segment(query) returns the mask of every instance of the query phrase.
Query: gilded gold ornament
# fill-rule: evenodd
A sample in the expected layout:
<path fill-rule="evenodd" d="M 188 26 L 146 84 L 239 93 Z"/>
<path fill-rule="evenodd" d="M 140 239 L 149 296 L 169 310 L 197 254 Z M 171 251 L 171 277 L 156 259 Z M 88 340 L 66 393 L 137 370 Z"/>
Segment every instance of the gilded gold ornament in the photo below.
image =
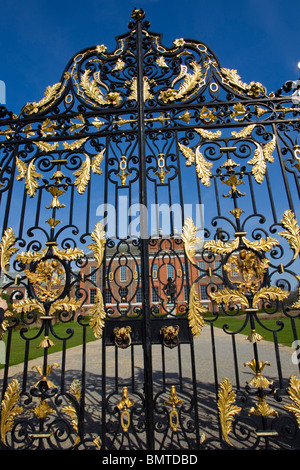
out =
<path fill-rule="evenodd" d="M 231 383 L 226 377 L 220 384 L 220 388 L 218 394 L 218 408 L 222 433 L 225 440 L 232 447 L 232 443 L 230 442 L 229 435 L 232 429 L 232 423 L 236 416 L 242 409 L 235 404 L 236 398 L 236 393 L 233 391 Z"/>
<path fill-rule="evenodd" d="M 195 285 L 193 284 L 190 289 L 188 318 L 189 323 L 192 333 L 195 337 L 199 336 L 205 324 L 203 316 L 207 311 L 207 309 L 201 305 L 198 295 L 196 291 Z"/>

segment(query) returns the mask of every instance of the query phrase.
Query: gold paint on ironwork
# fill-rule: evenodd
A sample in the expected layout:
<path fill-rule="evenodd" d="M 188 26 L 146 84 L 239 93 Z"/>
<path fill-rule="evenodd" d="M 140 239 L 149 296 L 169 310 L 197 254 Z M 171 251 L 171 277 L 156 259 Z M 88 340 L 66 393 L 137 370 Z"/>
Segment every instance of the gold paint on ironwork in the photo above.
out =
<path fill-rule="evenodd" d="M 262 340 L 264 338 L 258 333 L 257 333 L 255 329 L 252 329 L 250 333 L 247 338 L 248 341 L 254 344 Z M 247 311 L 251 310 L 249 309 L 245 310 Z M 257 309 L 254 310 L 257 311 Z"/>
<path fill-rule="evenodd" d="M 251 134 L 253 130 L 256 126 L 258 124 L 251 124 L 242 129 L 238 132 L 234 131 L 231 132 L 232 137 L 239 138 L 243 138 L 247 137 Z"/>
<path fill-rule="evenodd" d="M 176 432 L 179 426 L 179 417 L 177 409 L 176 411 L 176 406 L 182 404 L 183 402 L 182 400 L 178 398 L 175 386 L 171 385 L 170 395 L 169 396 L 168 400 L 163 403 L 166 405 L 171 405 L 172 407 L 172 411 L 170 412 L 169 419 L 170 425 L 173 431 Z"/>
<path fill-rule="evenodd" d="M 243 212 L 244 214 L 244 210 L 240 209 L 241 208 L 237 208 L 229 211 L 236 219 L 239 219 L 242 214 Z"/>
<path fill-rule="evenodd" d="M 16 165 L 19 172 L 19 175 L 17 175 L 16 179 L 19 180 L 25 179 L 25 187 L 29 196 L 31 197 L 35 196 L 37 188 L 39 187 L 37 180 L 42 178 L 41 174 L 37 173 L 36 168 L 34 163 L 36 159 L 32 159 L 28 166 L 17 157 L 16 158 Z"/>
<path fill-rule="evenodd" d="M 78 171 L 74 172 L 74 176 L 76 176 L 76 180 L 75 180 L 74 184 L 76 187 L 79 194 L 83 194 L 90 180 L 90 175 L 91 163 L 90 158 L 86 153 L 85 155 L 86 159 L 82 164 L 81 168 Z"/>
<path fill-rule="evenodd" d="M 199 128 L 198 128 L 193 129 L 203 137 L 203 138 L 211 140 L 221 137 L 222 134 L 221 131 L 214 131 L 216 132 L 205 130 L 207 129 Z"/>
<path fill-rule="evenodd" d="M 183 115 L 182 115 L 177 118 L 188 124 L 190 122 L 191 118 L 191 113 L 186 110 Z"/>
<path fill-rule="evenodd" d="M 57 83 L 52 86 L 47 87 L 43 98 L 38 102 L 27 103 L 22 110 L 21 113 L 27 113 L 28 115 L 35 114 L 51 105 L 53 101 L 60 97 L 65 87 L 64 85 L 63 87 L 61 82 Z"/>
<path fill-rule="evenodd" d="M 45 189 L 53 196 L 53 198 L 49 206 L 46 206 L 46 209 L 57 209 L 64 208 L 65 206 L 65 204 L 61 204 L 58 199 L 59 196 L 63 195 L 66 191 L 62 189 L 60 189 L 54 186 L 51 186 Z"/>
<path fill-rule="evenodd" d="M 119 58 L 116 62 L 116 64 L 113 70 L 115 71 L 120 70 L 122 70 L 124 68 L 125 64 L 125 62 Z"/>
<path fill-rule="evenodd" d="M 12 137 L 11 136 L 10 134 L 14 134 L 14 130 L 12 130 L 9 126 L 9 128 L 3 131 L 0 131 L 0 135 L 5 135 L 7 140 L 8 140 Z"/>
<path fill-rule="evenodd" d="M 256 362 L 255 358 L 249 362 L 244 363 L 244 367 L 248 366 L 253 371 L 255 375 L 248 384 L 252 387 L 259 388 L 263 389 L 268 387 L 273 384 L 273 381 L 271 381 L 262 375 L 262 372 L 265 367 L 266 366 L 270 366 L 270 363 L 267 361 L 260 361 Z"/>
<path fill-rule="evenodd" d="M 300 173 L 300 146 L 298 145 L 294 145 L 293 148 L 294 153 L 294 157 L 296 161 L 296 163 L 291 166 L 294 166 Z"/>
<path fill-rule="evenodd" d="M 52 144 L 46 142 L 40 141 L 33 141 L 34 144 L 41 150 L 46 153 L 55 151 L 59 146 L 58 142 L 56 142 Z"/>
<path fill-rule="evenodd" d="M 50 415 L 50 414 L 54 414 L 58 413 L 52 408 L 51 408 L 46 400 L 41 400 L 39 404 L 33 409 L 28 410 L 32 412 L 33 412 L 37 418 L 42 419 L 43 419 Z M 40 437 L 39 435 L 36 437 Z M 44 437 L 44 435 L 41 436 Z"/>
<path fill-rule="evenodd" d="M 105 246 L 106 242 L 106 237 L 105 232 L 103 226 L 100 221 L 95 225 L 95 229 L 91 232 L 91 237 L 94 242 L 88 245 L 87 246 L 88 249 L 92 251 L 97 262 L 96 268 L 99 268 L 102 264 L 104 253 Z"/>
<path fill-rule="evenodd" d="M 237 197 L 241 197 L 245 196 L 245 193 L 242 193 L 238 188 L 238 186 L 246 184 L 242 181 L 243 180 L 236 175 L 237 174 L 233 174 L 226 180 L 222 181 L 222 183 L 227 185 L 230 186 L 230 189 L 227 195 L 222 194 L 224 198 L 227 198 L 233 195 L 236 195 Z"/>
<path fill-rule="evenodd" d="M 143 94 L 144 102 L 145 102 L 150 99 L 154 97 L 151 93 L 151 83 L 155 83 L 154 80 L 149 80 L 148 77 L 143 77 Z M 128 95 L 128 100 L 133 100 L 138 101 L 137 84 L 137 78 L 133 77 L 131 81 L 127 81 L 126 84 L 128 84 L 131 92 L 129 96 Z"/>
<path fill-rule="evenodd" d="M 76 446 L 80 439 L 78 432 L 79 432 L 79 426 L 78 428 L 79 419 L 78 412 L 72 402 L 71 403 L 71 404 L 63 407 L 62 410 L 65 413 L 71 418 L 71 423 L 73 427 L 73 428 L 77 434 L 73 447 Z M 70 392 L 73 398 L 74 399 L 75 399 L 78 403 L 81 398 L 82 394 L 80 381 L 76 379 L 71 383 L 70 388 Z"/>
<path fill-rule="evenodd" d="M 36 292 L 40 300 L 44 302 L 52 301 L 61 295 L 64 289 L 65 277 L 65 270 L 59 261 L 55 259 L 51 261 L 50 260 L 40 261 L 37 266 L 35 272 L 31 272 L 30 270 L 26 269 L 24 271 L 29 282 L 33 285 Z"/>
<path fill-rule="evenodd" d="M 195 162 L 196 172 L 198 177 L 205 186 L 209 187 L 211 184 L 211 180 L 212 174 L 210 169 L 213 165 L 213 163 L 206 160 L 203 155 L 200 151 L 200 146 L 197 147 L 194 153 L 190 148 L 183 145 L 183 144 L 179 143 L 179 147 L 181 151 L 187 160 L 186 166 L 190 166 Z"/>
<path fill-rule="evenodd" d="M 275 149 L 276 145 L 276 138 L 274 135 L 270 142 L 268 142 L 262 149 L 261 145 L 256 142 L 256 149 L 254 153 L 254 157 L 247 162 L 248 164 L 253 165 L 252 172 L 257 183 L 261 184 L 263 182 L 265 174 L 266 174 L 267 166 L 266 162 L 274 163 L 274 158 L 272 154 Z"/>
<path fill-rule="evenodd" d="M 255 111 L 258 118 L 267 113 L 268 112 L 270 111 L 266 109 L 264 109 L 258 106 L 254 106 Z"/>
<path fill-rule="evenodd" d="M 42 134 L 43 137 L 46 137 L 50 135 L 55 135 L 56 133 L 57 122 L 55 121 L 51 121 L 50 118 L 47 118 L 42 124 L 40 130 Z"/>
<path fill-rule="evenodd" d="M 94 174 L 98 174 L 100 175 L 102 174 L 102 170 L 100 167 L 101 164 L 103 160 L 105 151 L 106 151 L 106 148 L 103 148 L 103 150 L 93 157 L 91 164 L 91 168 Z"/>
<path fill-rule="evenodd" d="M 298 425 L 299 429 L 300 427 L 300 379 L 298 379 L 296 375 L 294 375 L 290 377 L 290 379 L 289 386 L 287 390 L 289 397 L 292 401 L 294 403 L 285 405 L 284 408 L 291 412 L 295 415 Z"/>
<path fill-rule="evenodd" d="M 295 276 L 298 281 L 298 298 L 291 306 L 291 308 L 296 309 L 300 309 L 300 276 L 296 275 Z"/>
<path fill-rule="evenodd" d="M 81 148 L 83 144 L 87 141 L 88 137 L 80 139 L 79 139 L 71 143 L 65 142 L 63 142 L 63 147 L 67 150 L 72 150 Z"/>
<path fill-rule="evenodd" d="M 168 172 L 167 170 L 164 170 L 165 166 L 165 160 L 163 152 L 158 155 L 158 163 L 159 171 L 158 171 L 155 173 L 158 177 L 160 181 L 161 184 L 164 184 L 165 178 L 165 177 Z"/>
<path fill-rule="evenodd" d="M 119 172 L 117 176 L 120 177 L 122 186 L 125 186 L 127 177 L 130 173 L 129 173 L 126 171 L 127 167 L 127 157 L 124 155 L 122 155 L 120 161 L 119 166 L 120 174 Z"/>
<path fill-rule="evenodd" d="M 205 106 L 204 105 L 199 114 L 200 119 L 207 123 L 213 123 L 217 120 L 217 116 L 214 113 L 216 112 L 216 108 L 214 108 L 211 110 L 210 110 Z"/>
<path fill-rule="evenodd" d="M 6 229 L 2 237 L 0 245 L 0 265 L 2 270 L 6 275 L 7 273 L 7 266 L 9 266 L 10 261 L 11 257 L 19 250 L 14 246 L 16 240 L 13 229 L 11 228 L 7 228 L 9 229 Z"/>
<path fill-rule="evenodd" d="M 104 322 L 106 314 L 104 306 L 103 298 L 101 290 L 97 288 L 95 299 L 95 304 L 90 308 L 88 313 L 91 318 L 90 317 L 89 326 L 93 329 L 94 333 L 94 336 L 98 339 L 102 337 L 102 331 L 104 326 Z"/>
<path fill-rule="evenodd" d="M 244 364 L 244 366 L 249 366 L 255 374 L 249 383 L 249 386 L 254 387 L 258 389 L 257 397 L 258 401 L 255 406 L 249 410 L 249 415 L 253 414 L 256 415 L 265 417 L 270 416 L 278 416 L 278 412 L 273 409 L 265 400 L 265 396 L 262 392 L 264 388 L 268 388 L 274 383 L 262 375 L 262 371 L 265 366 L 270 366 L 270 363 L 267 361 L 260 361 L 256 362 L 254 358 L 253 360 Z"/>
<path fill-rule="evenodd" d="M 278 412 L 273 408 L 265 401 L 265 397 L 262 397 L 258 396 L 258 403 L 256 403 L 256 406 L 251 408 L 249 412 L 249 415 L 253 414 L 256 415 L 265 417 L 272 416 L 278 416 Z"/>
<path fill-rule="evenodd" d="M 124 385 L 122 393 L 122 399 L 118 402 L 117 407 L 119 410 L 123 410 L 120 417 L 120 422 L 124 432 L 127 432 L 130 426 L 130 414 L 128 410 L 128 408 L 132 407 L 134 405 L 134 401 L 131 401 L 129 398 L 128 391 L 128 387 Z"/>
<path fill-rule="evenodd" d="M 233 117 L 235 121 L 242 121 L 245 119 L 247 112 L 246 107 L 241 103 L 237 103 L 233 105 L 233 111 L 231 111 L 230 116 L 232 119 Z"/>
<path fill-rule="evenodd" d="M 172 87 L 173 87 L 175 83 L 183 78 L 183 82 L 180 84 L 179 89 L 171 88 L 161 91 L 159 97 L 165 104 L 174 101 L 182 99 L 184 100 L 188 99 L 200 89 L 205 83 L 205 76 L 203 76 L 202 69 L 201 65 L 195 61 L 191 61 L 190 65 L 194 73 L 188 73 L 187 66 L 181 65 L 181 69 L 178 76 L 174 79 L 172 83 Z"/>
<path fill-rule="evenodd" d="M 142 9 L 139 9 L 135 8 L 132 12 L 131 17 L 137 21 L 144 19 L 145 13 Z"/>
<path fill-rule="evenodd" d="M 225 68 L 221 68 L 221 72 L 218 72 L 223 82 L 228 85 L 235 91 L 240 93 L 244 93 L 252 97 L 257 97 L 261 95 L 266 96 L 266 89 L 261 83 L 252 81 L 249 85 L 241 81 L 241 77 L 238 75 L 237 70 L 233 70 Z"/>
<path fill-rule="evenodd" d="M 82 132 L 84 130 L 85 124 L 85 120 L 82 114 L 80 114 L 76 116 L 75 119 L 77 119 L 81 122 L 79 123 L 75 123 L 72 121 L 69 122 L 73 125 L 70 128 L 70 133 L 74 132 L 74 134 L 78 134 Z"/>
<path fill-rule="evenodd" d="M 205 324 L 203 316 L 207 311 L 207 309 L 201 305 L 194 283 L 190 288 L 189 303 L 188 314 L 189 326 L 191 329 L 192 333 L 195 337 L 199 336 Z"/>
<path fill-rule="evenodd" d="M 191 263 L 193 264 L 193 258 L 195 255 L 195 251 L 197 246 L 202 240 L 202 238 L 196 236 L 197 232 L 197 228 L 193 222 L 192 218 L 188 216 L 185 220 L 182 231 L 182 233 L 181 237 L 184 243 L 184 247 L 186 255 Z"/>
<path fill-rule="evenodd" d="M 62 223 L 62 221 L 55 219 L 52 217 L 50 218 L 45 222 L 49 224 L 52 229 L 53 229 L 60 223 Z"/>
<path fill-rule="evenodd" d="M 121 348 L 124 349 L 130 346 L 132 341 L 131 339 L 131 335 L 130 335 L 132 331 L 130 326 L 126 326 L 120 328 L 116 327 L 113 331 L 115 338 L 114 342 L 116 346 Z"/>
<path fill-rule="evenodd" d="M 236 395 L 232 388 L 230 381 L 225 377 L 220 384 L 220 388 L 218 392 L 218 408 L 221 428 L 223 437 L 228 444 L 232 447 L 232 444 L 228 436 L 232 429 L 232 423 L 237 414 L 241 411 L 241 408 L 235 405 Z"/>
<path fill-rule="evenodd" d="M 55 342 L 54 344 L 52 340 L 50 340 L 49 336 L 45 336 L 43 340 L 41 342 L 37 347 L 38 348 L 47 349 L 51 347 L 55 346 Z"/>
<path fill-rule="evenodd" d="M 284 211 L 283 217 L 281 221 L 282 226 L 287 230 L 280 232 L 279 231 L 279 235 L 287 240 L 291 249 L 292 249 L 294 253 L 293 260 L 296 259 L 300 252 L 300 229 L 294 213 L 290 210 Z"/>
<path fill-rule="evenodd" d="M 23 413 L 24 409 L 23 407 L 19 406 L 20 396 L 20 388 L 18 380 L 13 379 L 7 388 L 3 399 L 1 405 L 1 417 L 0 428 L 1 436 L 1 440 L 5 445 L 6 437 L 7 433 L 12 430 L 16 418 Z"/>
<path fill-rule="evenodd" d="M 99 131 L 99 130 L 104 124 L 104 122 L 99 120 L 99 118 L 97 117 L 92 121 L 92 125 Z"/>
<path fill-rule="evenodd" d="M 122 99 L 119 93 L 115 92 L 110 92 L 104 96 L 101 91 L 95 79 L 90 80 L 91 71 L 88 68 L 82 75 L 80 81 L 80 85 L 84 91 L 87 96 L 92 99 L 95 103 L 103 106 L 108 105 L 116 106 L 120 103 Z M 102 86 L 104 84 L 101 82 Z"/>
<path fill-rule="evenodd" d="M 161 328 L 160 333 L 164 334 L 163 335 L 163 341 L 164 345 L 171 349 L 172 349 L 177 346 L 178 346 L 179 342 L 179 337 L 178 339 L 179 331 L 179 327 L 178 325 L 174 326 L 170 325 L 169 326 L 165 326 Z"/>
<path fill-rule="evenodd" d="M 227 263 L 222 268 L 229 274 L 229 278 L 231 278 L 230 274 L 237 277 L 233 280 L 230 280 L 236 284 L 237 284 L 237 289 L 242 292 L 255 292 L 259 289 L 269 265 L 269 260 L 267 259 L 260 260 L 253 251 L 247 251 L 246 249 L 242 249 L 238 254 L 232 254 L 228 259 Z M 242 281 L 238 279 L 242 277 Z"/>

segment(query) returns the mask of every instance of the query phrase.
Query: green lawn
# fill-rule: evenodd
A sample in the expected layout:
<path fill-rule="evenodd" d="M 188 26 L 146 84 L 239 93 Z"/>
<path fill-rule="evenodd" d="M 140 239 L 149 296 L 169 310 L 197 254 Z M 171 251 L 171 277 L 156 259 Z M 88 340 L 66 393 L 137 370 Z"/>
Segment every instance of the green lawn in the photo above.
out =
<path fill-rule="evenodd" d="M 86 329 L 86 341 L 89 342 L 95 340 L 94 333 L 90 327 L 85 328 L 76 322 L 69 323 L 58 323 L 54 325 L 54 332 L 61 338 L 66 338 L 66 346 L 69 348 L 76 346 L 81 345 L 83 340 L 83 330 Z M 14 365 L 23 362 L 24 358 L 26 341 L 20 335 L 20 329 L 12 333 L 12 345 L 11 350 L 10 365 Z M 26 338 L 34 338 L 30 342 L 30 350 L 29 359 L 34 359 L 43 355 L 44 349 L 38 347 L 44 338 L 44 331 L 39 337 L 35 338 L 40 330 L 37 326 L 29 330 L 25 334 Z M 291 326 L 291 322 L 287 317 L 279 320 L 284 322 L 284 328 L 277 335 L 279 343 L 290 347 L 294 340 L 293 332 Z M 221 317 L 212 323 L 218 328 L 223 328 L 223 325 L 228 324 L 230 332 L 238 331 L 242 326 L 244 320 L 239 317 Z M 49 335 L 49 338 L 55 345 L 49 348 L 49 353 L 60 351 L 62 348 L 63 341 L 56 338 L 52 335 Z M 256 331 L 263 336 L 264 340 L 273 341 L 273 333 L 256 324 Z M 265 326 L 270 330 L 277 330 L 280 328 L 275 319 L 267 319 L 262 321 Z M 298 337 L 300 340 L 300 321 L 297 317 L 295 321 Z M 250 331 L 249 322 L 240 334 L 249 335 Z M 6 331 L 3 341 L 7 343 L 8 334 Z M 207 319 L 207 325 L 211 319 Z M 2 364 L 0 368 L 4 367 Z"/>
<path fill-rule="evenodd" d="M 56 323 L 53 328 L 55 333 L 61 338 L 67 338 L 66 343 L 67 348 L 75 347 L 82 344 L 83 340 L 83 330 L 86 329 L 86 341 L 89 342 L 95 340 L 93 331 L 88 325 L 86 328 L 75 322 L 68 323 Z M 24 361 L 25 347 L 26 341 L 20 336 L 20 330 L 13 331 L 10 359 L 10 365 L 18 364 Z M 28 338 L 33 338 L 30 342 L 30 347 L 29 360 L 34 359 L 43 355 L 44 353 L 44 349 L 38 347 L 45 337 L 44 330 L 39 337 L 35 338 L 41 329 L 37 327 L 33 327 L 23 334 Z M 49 334 L 49 339 L 55 344 L 49 348 L 49 353 L 61 351 L 63 346 L 63 341 L 55 337 L 51 334 Z M 8 335 L 6 332 L 3 339 L 6 344 L 7 342 Z M 4 367 L 2 364 L 0 368 Z"/>
<path fill-rule="evenodd" d="M 262 336 L 264 340 L 270 341 L 274 341 L 274 336 L 272 331 L 278 331 L 277 335 L 278 343 L 283 345 L 290 346 L 295 339 L 294 337 L 290 319 L 286 317 L 282 318 L 274 319 L 270 318 L 266 319 L 262 319 L 261 322 L 265 327 L 261 327 L 256 321 L 255 326 L 255 331 Z M 219 317 L 214 323 L 215 327 L 221 328 L 225 325 L 229 325 L 226 331 L 235 332 L 239 330 L 243 325 L 244 320 L 239 317 L 229 317 Z M 240 333 L 248 336 L 251 331 L 249 320 L 245 327 Z M 300 319 L 296 317 L 295 322 L 297 334 L 298 339 L 300 339 Z M 282 322 L 285 326 L 281 329 L 281 325 L 278 325 L 278 321 Z"/>

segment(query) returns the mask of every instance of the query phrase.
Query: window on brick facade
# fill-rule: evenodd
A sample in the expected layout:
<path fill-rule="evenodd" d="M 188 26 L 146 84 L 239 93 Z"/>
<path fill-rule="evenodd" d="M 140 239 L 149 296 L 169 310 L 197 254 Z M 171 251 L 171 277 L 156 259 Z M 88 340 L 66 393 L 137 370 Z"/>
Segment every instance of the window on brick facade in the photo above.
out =
<path fill-rule="evenodd" d="M 105 303 L 111 303 L 111 291 L 109 289 L 105 289 L 104 294 L 104 299 Z"/>
<path fill-rule="evenodd" d="M 167 278 L 169 278 L 169 277 L 173 279 L 175 277 L 174 274 L 174 269 L 173 265 L 169 264 L 167 264 Z"/>
<path fill-rule="evenodd" d="M 90 304 L 94 304 L 95 302 L 96 293 L 96 289 L 90 289 Z"/>
<path fill-rule="evenodd" d="M 95 272 L 92 271 L 96 268 L 92 267 L 91 268 L 91 274 L 92 272 L 91 277 L 91 281 L 95 283 L 97 282 L 97 271 Z"/>
<path fill-rule="evenodd" d="M 208 299 L 208 295 L 206 289 L 206 285 L 200 285 L 200 290 L 201 300 Z"/>
<path fill-rule="evenodd" d="M 120 281 L 126 281 L 127 279 L 127 267 L 123 265 L 120 268 Z"/>
<path fill-rule="evenodd" d="M 152 290 L 152 302 L 159 302 L 158 288 L 157 287 L 153 287 Z"/>
<path fill-rule="evenodd" d="M 136 302 L 138 303 L 142 303 L 142 298 L 143 300 L 142 293 L 142 288 L 138 288 L 136 294 Z"/>

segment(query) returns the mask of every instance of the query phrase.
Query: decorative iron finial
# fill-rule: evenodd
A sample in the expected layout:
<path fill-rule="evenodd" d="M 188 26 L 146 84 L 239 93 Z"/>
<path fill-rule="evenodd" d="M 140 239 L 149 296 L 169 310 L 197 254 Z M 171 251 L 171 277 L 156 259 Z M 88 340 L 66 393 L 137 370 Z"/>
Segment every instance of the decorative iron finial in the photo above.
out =
<path fill-rule="evenodd" d="M 145 16 L 145 14 L 144 10 L 135 8 L 134 9 L 132 12 L 132 14 L 131 16 L 134 20 L 139 21 L 139 20 L 143 20 Z"/>

